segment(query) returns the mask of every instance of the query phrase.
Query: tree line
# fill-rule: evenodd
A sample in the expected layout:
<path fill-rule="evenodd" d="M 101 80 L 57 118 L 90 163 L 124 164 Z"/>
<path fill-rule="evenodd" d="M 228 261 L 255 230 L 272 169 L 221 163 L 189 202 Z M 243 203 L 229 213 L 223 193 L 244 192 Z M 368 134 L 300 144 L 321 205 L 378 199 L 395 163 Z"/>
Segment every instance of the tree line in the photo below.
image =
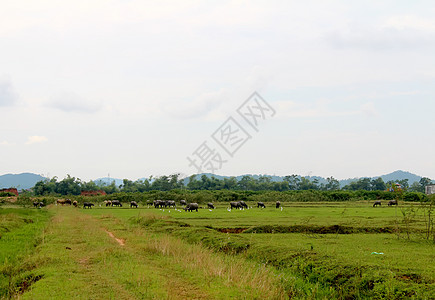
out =
<path fill-rule="evenodd" d="M 304 191 L 308 190 L 321 191 L 356 191 L 360 190 L 367 191 L 387 191 L 391 189 L 396 189 L 398 185 L 403 191 L 416 192 L 424 192 L 427 185 L 432 184 L 432 180 L 425 177 L 419 181 L 409 185 L 407 179 L 395 181 L 384 182 L 382 178 L 370 179 L 372 178 L 362 178 L 352 182 L 341 188 L 339 181 L 331 176 L 326 179 L 326 182 L 320 182 L 316 179 L 311 180 L 310 178 L 296 175 L 291 175 L 283 177 L 282 181 L 273 181 L 271 176 L 260 176 L 256 178 L 252 176 L 246 175 L 239 179 L 235 177 L 224 178 L 220 179 L 213 176 L 209 177 L 205 175 L 199 176 L 193 175 L 188 178 L 181 178 L 179 174 L 173 174 L 168 176 L 164 175 L 159 177 L 151 177 L 147 179 L 132 181 L 124 178 L 122 184 L 116 186 L 115 181 L 109 183 L 100 181 L 99 182 L 91 181 L 87 182 L 75 177 L 68 176 L 61 180 L 55 177 L 37 182 L 31 190 L 32 195 L 79 195 L 83 191 L 96 191 L 101 190 L 108 194 L 118 193 L 122 192 L 129 193 L 138 193 L 154 191 L 189 190 L 193 191 L 198 190 L 218 190 L 241 191 Z"/>

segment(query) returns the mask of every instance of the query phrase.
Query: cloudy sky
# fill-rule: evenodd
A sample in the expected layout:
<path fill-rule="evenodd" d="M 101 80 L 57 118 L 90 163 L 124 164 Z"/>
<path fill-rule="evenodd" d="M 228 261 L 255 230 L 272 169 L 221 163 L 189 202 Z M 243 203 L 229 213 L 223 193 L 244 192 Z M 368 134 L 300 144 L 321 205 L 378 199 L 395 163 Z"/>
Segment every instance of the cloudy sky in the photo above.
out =
<path fill-rule="evenodd" d="M 435 178 L 434 140 L 435 110 L 435 6 L 432 1 L 170 1 L 114 0 L 37 1 L 0 0 L 0 174 L 28 172 L 63 178 L 67 173 L 85 180 L 108 176 L 129 179 L 176 173 L 191 174 L 198 172 L 186 158 L 204 158 L 206 153 L 198 151 L 204 143 L 225 162 L 214 172 L 224 175 L 257 174 L 334 176 L 339 179 L 381 175 L 400 169 Z M 232 116 L 250 137 L 231 158 L 211 136 Z M 276 113 L 262 118 L 256 132 L 236 111 L 256 90 Z"/>

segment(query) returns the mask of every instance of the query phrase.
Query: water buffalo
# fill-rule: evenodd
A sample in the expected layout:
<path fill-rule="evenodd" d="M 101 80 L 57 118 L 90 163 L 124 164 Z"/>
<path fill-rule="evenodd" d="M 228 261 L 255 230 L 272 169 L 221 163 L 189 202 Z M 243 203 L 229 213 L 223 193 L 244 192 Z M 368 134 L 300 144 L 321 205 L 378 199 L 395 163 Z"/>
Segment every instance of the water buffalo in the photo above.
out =
<path fill-rule="evenodd" d="M 239 201 L 240 205 L 242 208 L 246 208 L 247 209 L 248 208 L 247 204 L 243 201 Z"/>
<path fill-rule="evenodd" d="M 122 203 L 118 200 L 112 200 L 111 203 L 112 208 L 113 206 L 122 207 Z"/>
<path fill-rule="evenodd" d="M 46 205 L 42 202 L 33 202 L 33 206 L 36 208 L 40 208 L 45 206 Z"/>
<path fill-rule="evenodd" d="M 277 209 L 280 208 L 281 203 L 279 202 L 281 201 L 276 201 L 276 207 Z"/>
<path fill-rule="evenodd" d="M 154 203 L 155 208 L 161 208 L 165 207 L 165 201 L 159 200 L 154 200 L 153 205 Z"/>
<path fill-rule="evenodd" d="M 392 206 L 396 205 L 397 207 L 398 203 L 397 200 L 391 200 L 388 202 L 388 206 Z"/>
<path fill-rule="evenodd" d="M 138 206 L 137 202 L 135 201 L 131 201 L 130 204 L 130 208 L 134 207 L 137 208 Z"/>
<path fill-rule="evenodd" d="M 257 205 L 258 208 L 262 207 L 260 208 L 266 208 L 264 203 L 263 202 L 258 202 Z"/>
<path fill-rule="evenodd" d="M 112 205 L 112 201 L 108 200 L 105 200 L 104 202 L 106 207 L 111 206 Z"/>
<path fill-rule="evenodd" d="M 67 204 L 71 205 L 71 200 L 67 199 L 66 200 L 64 199 L 57 199 L 56 203 L 58 204 L 62 204 L 61 205 Z"/>
<path fill-rule="evenodd" d="M 76 200 L 74 201 L 73 202 L 74 207 L 78 207 L 78 203 Z"/>
<path fill-rule="evenodd" d="M 380 206 L 381 206 L 381 202 L 382 201 L 378 200 L 374 202 L 373 207 Z"/>
<path fill-rule="evenodd" d="M 171 200 L 166 200 L 165 203 L 165 207 L 174 207 L 175 209 L 176 205 L 175 201 Z"/>
<path fill-rule="evenodd" d="M 198 213 L 198 209 L 199 207 L 197 203 L 189 203 L 189 205 L 188 203 L 184 209 L 185 211 L 189 211 L 190 212 L 194 210 L 196 210 Z"/>
<path fill-rule="evenodd" d="M 214 205 L 212 204 L 214 203 L 207 203 L 208 208 L 211 209 L 215 209 Z"/>
<path fill-rule="evenodd" d="M 186 200 L 180 200 L 180 205 L 187 205 L 187 204 Z"/>
<path fill-rule="evenodd" d="M 240 203 L 241 202 L 230 202 L 230 207 L 231 209 L 236 208 L 234 209 L 242 208 L 242 207 Z"/>
<path fill-rule="evenodd" d="M 91 207 L 95 205 L 93 203 L 85 202 L 84 203 L 83 208 L 91 208 Z"/>

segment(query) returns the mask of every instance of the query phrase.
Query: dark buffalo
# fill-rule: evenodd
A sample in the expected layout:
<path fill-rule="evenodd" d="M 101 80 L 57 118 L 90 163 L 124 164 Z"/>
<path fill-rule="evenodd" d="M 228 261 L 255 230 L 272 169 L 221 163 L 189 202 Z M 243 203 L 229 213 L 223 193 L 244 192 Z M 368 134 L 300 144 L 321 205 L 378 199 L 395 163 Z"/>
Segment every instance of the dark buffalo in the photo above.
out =
<path fill-rule="evenodd" d="M 239 201 L 240 205 L 242 208 L 246 208 L 247 209 L 248 208 L 247 204 L 243 201 Z"/>
<path fill-rule="evenodd" d="M 382 201 L 378 200 L 374 202 L 373 207 L 380 206 L 381 206 L 381 202 Z"/>
<path fill-rule="evenodd" d="M 189 203 L 189 205 L 188 203 L 184 209 L 185 211 L 189 211 L 190 212 L 194 210 L 196 210 L 198 213 L 198 209 L 199 207 L 197 203 Z"/>
<path fill-rule="evenodd" d="M 281 201 L 276 201 L 276 208 L 280 208 L 281 203 L 279 202 Z"/>
<path fill-rule="evenodd" d="M 180 200 L 180 205 L 187 205 L 187 204 L 186 200 Z"/>
<path fill-rule="evenodd" d="M 36 208 L 40 208 L 45 206 L 46 205 L 42 202 L 33 202 L 33 206 Z"/>
<path fill-rule="evenodd" d="M 212 204 L 214 203 L 207 203 L 208 208 L 211 209 L 215 209 L 214 205 Z"/>
<path fill-rule="evenodd" d="M 230 207 L 231 209 L 236 208 L 234 209 L 242 208 L 242 207 L 240 203 L 241 202 L 230 202 Z"/>
<path fill-rule="evenodd" d="M 397 207 L 398 203 L 397 200 L 391 200 L 388 202 L 388 206 L 392 206 L 396 205 Z"/>
<path fill-rule="evenodd" d="M 171 200 L 166 200 L 165 203 L 165 207 L 174 207 L 175 209 L 176 205 L 175 201 Z"/>
<path fill-rule="evenodd" d="M 258 202 L 257 205 L 258 208 L 266 208 L 264 203 L 262 202 Z"/>
<path fill-rule="evenodd" d="M 134 207 L 137 208 L 138 207 L 138 203 L 135 201 L 131 201 L 130 204 L 130 208 Z"/>
<path fill-rule="evenodd" d="M 66 199 L 65 202 L 65 204 L 70 205 L 72 205 L 72 200 L 70 199 Z"/>
<path fill-rule="evenodd" d="M 73 205 L 74 207 L 78 207 L 78 203 L 75 199 L 75 201 L 73 201 Z"/>
<path fill-rule="evenodd" d="M 165 207 L 165 201 L 159 200 L 154 200 L 154 202 L 153 203 L 155 208 L 161 208 Z"/>
<path fill-rule="evenodd" d="M 105 200 L 104 202 L 106 207 L 111 206 L 112 205 L 112 201 L 108 200 Z"/>
<path fill-rule="evenodd" d="M 118 200 L 112 200 L 111 202 L 112 208 L 113 206 L 122 207 L 122 203 Z"/>
<path fill-rule="evenodd" d="M 91 207 L 95 205 L 93 203 L 85 202 L 84 203 L 83 208 L 91 208 Z"/>

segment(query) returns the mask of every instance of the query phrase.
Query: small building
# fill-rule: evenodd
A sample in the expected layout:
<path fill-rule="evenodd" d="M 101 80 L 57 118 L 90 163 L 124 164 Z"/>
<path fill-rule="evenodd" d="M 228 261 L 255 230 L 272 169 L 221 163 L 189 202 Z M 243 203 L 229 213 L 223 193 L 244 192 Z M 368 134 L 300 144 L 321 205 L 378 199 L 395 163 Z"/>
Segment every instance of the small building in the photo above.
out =
<path fill-rule="evenodd" d="M 8 188 L 6 189 L 0 189 L 0 193 L 5 192 L 3 193 L 7 193 L 7 192 L 15 194 L 16 196 L 20 195 L 18 194 L 18 190 L 15 188 Z"/>
<path fill-rule="evenodd" d="M 106 192 L 102 190 L 99 190 L 95 191 L 82 191 L 81 194 L 83 196 L 95 196 L 106 195 Z"/>
<path fill-rule="evenodd" d="M 431 184 L 433 185 L 427 185 L 425 188 L 425 193 L 428 195 L 435 194 L 435 184 Z"/>

